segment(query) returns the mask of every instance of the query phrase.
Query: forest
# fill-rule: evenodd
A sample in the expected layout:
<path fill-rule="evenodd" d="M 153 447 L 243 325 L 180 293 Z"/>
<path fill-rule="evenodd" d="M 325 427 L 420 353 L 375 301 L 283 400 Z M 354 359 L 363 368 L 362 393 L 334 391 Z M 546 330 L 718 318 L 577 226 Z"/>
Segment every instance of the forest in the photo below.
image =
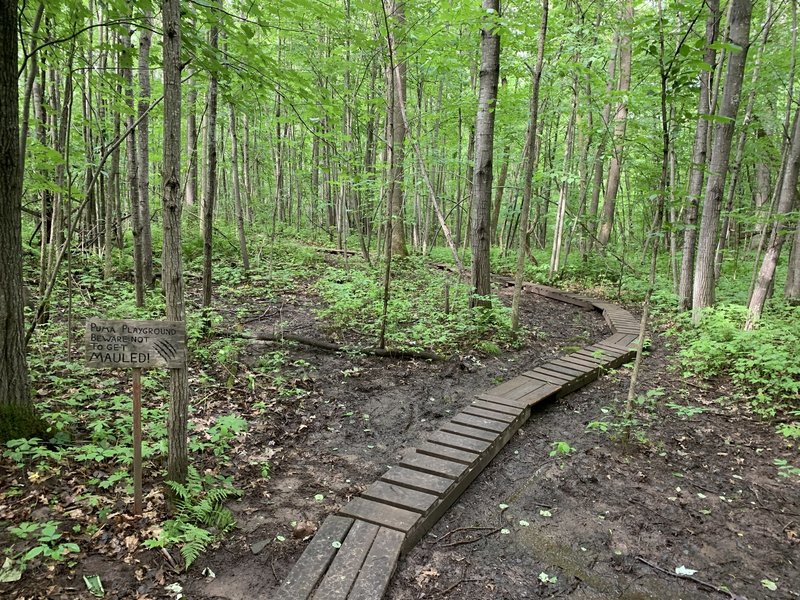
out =
<path fill-rule="evenodd" d="M 545 361 L 586 348 L 617 329 L 580 302 L 631 312 L 637 321 L 631 361 L 603 371 L 596 382 L 531 410 L 531 418 L 416 547 L 404 551 L 383 598 L 799 598 L 800 529 L 800 99 L 797 0 L 307 0 L 247 2 L 240 0 L 6 0 L 0 7 L 0 594 L 9 598 L 270 598 L 326 520 L 477 396 Z M 96 319 L 180 322 L 186 345 L 184 360 L 154 368 L 99 368 L 86 346 Z M 558 289 L 584 299 L 565 305 Z"/>

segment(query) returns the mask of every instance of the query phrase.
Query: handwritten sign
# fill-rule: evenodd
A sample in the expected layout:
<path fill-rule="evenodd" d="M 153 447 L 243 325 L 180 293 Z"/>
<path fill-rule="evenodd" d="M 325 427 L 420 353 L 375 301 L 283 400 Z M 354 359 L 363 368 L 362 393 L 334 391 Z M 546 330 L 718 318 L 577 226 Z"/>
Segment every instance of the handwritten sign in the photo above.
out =
<path fill-rule="evenodd" d="M 86 329 L 86 363 L 88 367 L 103 368 L 180 368 L 186 365 L 186 336 L 185 323 L 176 321 L 118 320 L 88 319 Z"/>

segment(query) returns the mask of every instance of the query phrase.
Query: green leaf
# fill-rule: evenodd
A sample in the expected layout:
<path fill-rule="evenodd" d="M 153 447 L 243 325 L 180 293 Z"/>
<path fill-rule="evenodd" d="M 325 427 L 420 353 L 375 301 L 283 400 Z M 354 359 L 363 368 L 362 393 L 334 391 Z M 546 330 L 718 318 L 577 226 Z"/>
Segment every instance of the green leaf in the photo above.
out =
<path fill-rule="evenodd" d="M 105 592 L 102 583 L 98 575 L 92 575 L 88 576 L 84 575 L 83 578 L 84 581 L 90 594 L 96 597 L 104 598 Z"/>
<path fill-rule="evenodd" d="M 761 580 L 761 585 L 765 588 L 771 591 L 776 591 L 778 587 L 776 583 L 766 578 Z"/>
<path fill-rule="evenodd" d="M 23 566 L 14 562 L 10 557 L 6 557 L 3 564 L 0 568 L 0 583 L 9 583 L 19 581 L 21 578 L 23 570 Z"/>

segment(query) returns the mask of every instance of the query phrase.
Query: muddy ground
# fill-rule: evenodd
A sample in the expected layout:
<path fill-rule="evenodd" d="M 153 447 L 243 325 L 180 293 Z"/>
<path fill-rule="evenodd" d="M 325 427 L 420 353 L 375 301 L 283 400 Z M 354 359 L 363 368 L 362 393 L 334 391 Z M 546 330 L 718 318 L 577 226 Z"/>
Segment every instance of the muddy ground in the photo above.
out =
<path fill-rule="evenodd" d="M 540 598 L 613 599 L 800 598 L 800 478 L 779 478 L 775 458 L 798 462 L 797 448 L 741 406 L 729 401 L 727 383 L 686 381 L 674 372 L 670 340 L 655 335 L 652 353 L 644 361 L 639 391 L 656 390 L 641 403 L 631 436 L 640 440 L 626 446 L 618 441 L 619 407 L 627 393 L 630 372 L 625 367 L 556 402 L 543 405 L 420 544 L 402 558 L 386 596 L 393 600 L 444 598 L 454 600 Z M 240 600 L 271 597 L 302 552 L 319 524 L 398 461 L 402 449 L 415 445 L 481 391 L 564 352 L 570 352 L 610 334 L 599 314 L 528 294 L 523 295 L 523 321 L 530 331 L 525 347 L 496 356 L 462 355 L 437 363 L 338 354 L 297 345 L 250 343 L 239 357 L 243 369 L 279 364 L 280 380 L 257 379 L 252 387 L 226 387 L 221 369 L 219 387 L 196 403 L 195 422 L 202 424 L 215 413 L 237 412 L 250 421 L 250 431 L 240 436 L 224 462 L 244 496 L 230 504 L 238 527 L 183 574 L 173 556 L 138 546 L 126 553 L 124 546 L 135 523 L 109 527 L 107 544 L 118 540 L 119 551 L 84 551 L 76 565 L 33 574 L 15 587 L 0 587 L 0 596 L 12 598 L 89 598 L 81 574 L 100 574 L 109 599 L 177 598 L 179 592 L 191 600 Z M 254 332 L 278 330 L 329 340 L 334 333 L 313 314 L 320 301 L 305 285 L 283 294 L 277 307 L 271 299 L 230 309 L 230 315 Z M 605 420 L 607 432 L 587 431 L 588 424 Z M 340 341 L 358 341 L 353 333 L 339 331 Z M 697 572 L 677 578 L 678 567 Z M 144 482 L 155 495 L 158 482 Z"/>
<path fill-rule="evenodd" d="M 774 435 L 772 427 L 756 419 L 738 405 L 716 401 L 730 392 L 722 381 L 709 391 L 672 373 L 669 341 L 656 337 L 652 355 L 646 359 L 639 392 L 661 389 L 644 402 L 633 435 L 642 441 L 624 446 L 607 433 L 587 433 L 587 424 L 604 419 L 613 423 L 618 405 L 627 395 L 629 371 L 624 368 L 561 400 L 542 407 L 430 533 L 400 563 L 386 597 L 396 600 L 493 598 L 500 599 L 567 597 L 591 599 L 790 598 L 800 597 L 800 486 L 797 479 L 778 478 L 774 458 L 797 459 L 796 448 Z M 305 423 L 307 435 L 285 444 L 275 439 L 276 459 L 272 477 L 262 499 L 246 497 L 234 507 L 241 529 L 218 549 L 201 559 L 184 586 L 191 599 L 237 600 L 271 595 L 304 549 L 308 533 L 396 462 L 402 449 L 414 445 L 482 390 L 561 353 L 608 335 L 598 314 L 526 294 L 523 318 L 533 333 L 526 348 L 496 357 L 458 356 L 444 364 L 337 356 L 296 347 L 291 353 L 313 365 L 311 395 L 304 401 L 315 408 Z M 308 310 L 315 299 L 299 296 L 286 305 L 282 318 L 285 329 L 318 332 Z M 673 576 L 677 567 L 695 570 L 692 580 Z M 569 444 L 568 454 L 550 455 L 557 441 Z M 214 579 L 196 577 L 206 565 L 216 573 Z M 773 582 L 778 588 L 770 592 L 761 580 Z"/>

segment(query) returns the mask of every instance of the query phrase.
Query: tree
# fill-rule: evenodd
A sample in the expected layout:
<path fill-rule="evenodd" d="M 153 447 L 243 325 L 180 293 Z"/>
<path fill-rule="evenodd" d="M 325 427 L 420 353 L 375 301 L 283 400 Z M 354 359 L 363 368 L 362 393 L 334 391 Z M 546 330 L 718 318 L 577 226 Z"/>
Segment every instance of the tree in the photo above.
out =
<path fill-rule="evenodd" d="M 162 279 L 166 302 L 166 315 L 168 320 L 185 321 L 184 288 L 181 239 L 181 214 L 183 205 L 181 195 L 181 56 L 180 0 L 164 0 L 162 5 L 163 21 L 164 128 L 163 155 L 163 194 L 162 198 L 163 218 L 163 236 Z M 167 474 L 169 481 L 185 482 L 188 472 L 188 442 L 187 438 L 189 393 L 187 367 L 170 370 L 170 400 L 168 428 L 168 442 L 169 448 Z"/>
<path fill-rule="evenodd" d="M 491 202 L 493 171 L 493 150 L 497 95 L 499 82 L 500 36 L 497 26 L 497 20 L 500 16 L 500 0 L 483 0 L 483 8 L 486 13 L 481 35 L 481 56 L 478 107 L 475 132 L 475 165 L 473 177 L 473 199 L 471 215 L 472 282 L 473 294 L 470 300 L 470 306 L 490 306 L 488 299 L 490 292 L 490 267 L 489 256 L 491 236 Z"/>
<path fill-rule="evenodd" d="M 25 352 L 25 338 L 23 308 L 22 249 L 21 226 L 21 200 L 23 176 L 20 154 L 18 91 L 18 59 L 17 2 L 9 0 L 0 4 L 0 442 L 19 437 L 29 437 L 41 430 L 29 393 L 28 373 Z"/>
<path fill-rule="evenodd" d="M 749 46 L 749 37 L 752 8 L 752 0 L 732 0 L 729 22 L 729 44 L 733 44 L 729 59 L 722 101 L 718 115 L 719 120 L 715 122 L 711 157 L 700 229 L 694 275 L 692 316 L 694 323 L 699 321 L 702 309 L 713 304 L 715 291 L 714 264 L 721 208 L 735 124 L 739 106 L 745 65 Z"/>

